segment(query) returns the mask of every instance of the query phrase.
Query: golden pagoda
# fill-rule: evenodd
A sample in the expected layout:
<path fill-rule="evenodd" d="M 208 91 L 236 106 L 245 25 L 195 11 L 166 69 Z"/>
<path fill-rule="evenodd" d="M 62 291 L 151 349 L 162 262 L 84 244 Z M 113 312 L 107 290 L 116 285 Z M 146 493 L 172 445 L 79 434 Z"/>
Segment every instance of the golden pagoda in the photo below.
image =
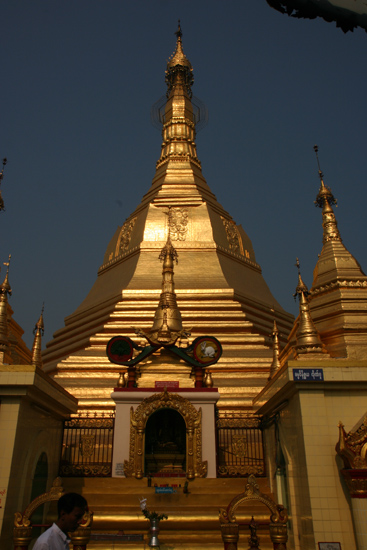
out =
<path fill-rule="evenodd" d="M 179 256 L 179 262 L 175 267 L 175 292 L 184 330 L 191 331 L 191 337 L 181 339 L 179 345 L 187 347 L 197 336 L 209 333 L 220 341 L 223 347 L 223 354 L 219 362 L 207 370 L 220 393 L 219 410 L 249 409 L 252 399 L 266 383 L 272 361 L 272 333 L 274 319 L 278 327 L 280 344 L 284 343 L 294 318 L 281 307 L 271 293 L 263 277 L 250 240 L 245 232 L 220 205 L 204 179 L 196 149 L 196 129 L 197 113 L 192 103 L 193 68 L 183 51 L 181 30 L 179 26 L 175 50 L 168 62 L 166 72 L 167 100 L 160 112 L 162 127 L 162 146 L 152 185 L 136 209 L 118 229 L 108 245 L 96 282 L 85 299 L 73 314 L 65 319 L 65 327 L 55 333 L 43 355 L 44 370 L 78 399 L 80 409 L 109 410 L 115 408 L 110 396 L 122 368 L 110 363 L 106 356 L 106 345 L 113 336 L 122 335 L 129 337 L 139 346 L 142 342 L 140 331 L 145 331 L 150 327 L 160 299 L 162 280 L 158 257 L 169 239 Z M 190 375 L 191 367 L 162 348 L 140 364 L 137 382 L 139 387 L 153 387 L 156 380 L 177 380 L 181 387 L 194 387 L 194 380 Z"/>

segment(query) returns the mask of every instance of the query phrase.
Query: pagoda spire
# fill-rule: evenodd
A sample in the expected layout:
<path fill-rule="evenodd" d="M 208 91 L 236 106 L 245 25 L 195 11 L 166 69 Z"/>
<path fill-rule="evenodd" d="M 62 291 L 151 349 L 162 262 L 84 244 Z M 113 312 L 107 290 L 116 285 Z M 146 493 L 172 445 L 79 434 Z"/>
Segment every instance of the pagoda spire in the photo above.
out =
<path fill-rule="evenodd" d="M 149 340 L 154 343 L 155 342 L 162 344 L 174 343 L 183 331 L 181 315 L 177 303 L 174 285 L 174 262 L 178 263 L 178 254 L 171 241 L 169 225 L 168 223 L 168 235 L 166 243 L 162 249 L 159 258 L 163 263 L 162 276 L 162 290 L 159 303 L 156 311 L 152 328 L 149 335 Z M 169 208 L 168 217 L 172 214 Z"/>
<path fill-rule="evenodd" d="M 337 225 L 336 219 L 332 207 L 333 205 L 337 205 L 337 201 L 333 195 L 330 188 L 325 185 L 323 179 L 323 173 L 321 170 L 318 155 L 318 147 L 316 144 L 314 147 L 318 165 L 318 171 L 320 179 L 320 189 L 315 201 L 314 200 L 316 206 L 322 208 L 323 224 L 323 243 L 325 243 L 332 240 L 341 242 L 342 240 Z"/>
<path fill-rule="evenodd" d="M 9 281 L 9 270 L 11 255 L 9 254 L 8 262 L 3 263 L 7 266 L 7 270 L 5 278 L 3 282 L 0 286 L 0 363 L 4 363 L 5 352 L 6 352 L 8 345 L 8 317 L 7 313 L 8 307 L 8 296 L 12 295 L 12 290 Z"/>
<path fill-rule="evenodd" d="M 161 155 L 156 166 L 157 169 L 171 160 L 175 162 L 188 160 L 201 169 L 201 164 L 197 157 L 195 139 L 196 135 L 195 126 L 195 117 L 193 107 L 191 100 L 192 94 L 191 88 L 194 82 L 192 65 L 184 53 L 182 45 L 182 32 L 179 20 L 177 33 L 176 49 L 168 61 L 165 75 L 165 79 L 167 86 L 167 100 L 164 112 L 161 116 L 163 122 Z"/>
<path fill-rule="evenodd" d="M 296 335 L 297 343 L 295 347 L 298 354 L 315 353 L 323 353 L 323 345 L 311 317 L 308 299 L 309 293 L 308 289 L 301 276 L 299 261 L 297 257 L 296 266 L 298 269 L 298 284 L 295 292 L 294 297 L 299 297 L 299 323 Z"/>
<path fill-rule="evenodd" d="M 274 320 L 272 336 L 273 338 L 273 360 L 270 369 L 269 376 L 268 380 L 270 380 L 279 369 L 281 365 L 279 359 L 279 332 L 277 326 L 276 320 Z"/>
<path fill-rule="evenodd" d="M 317 157 L 319 177 L 321 182 L 319 191 L 315 201 L 316 206 L 322 208 L 323 230 L 323 246 L 313 273 L 313 282 L 311 290 L 310 305 L 313 320 L 329 353 L 336 357 L 359 357 L 362 349 L 366 348 L 367 320 L 367 278 L 358 262 L 343 244 L 332 207 L 337 202 L 330 189 L 324 184 L 323 177 L 318 158 L 318 149 L 317 144 L 314 148 Z M 356 315 L 355 305 L 358 301 L 359 306 L 358 315 Z"/>
<path fill-rule="evenodd" d="M 44 334 L 44 323 L 43 318 L 44 306 L 43 304 L 40 316 L 37 322 L 33 331 L 34 336 L 35 336 L 32 348 L 32 365 L 37 367 L 42 368 L 43 365 L 41 353 L 42 347 L 42 337 Z"/>

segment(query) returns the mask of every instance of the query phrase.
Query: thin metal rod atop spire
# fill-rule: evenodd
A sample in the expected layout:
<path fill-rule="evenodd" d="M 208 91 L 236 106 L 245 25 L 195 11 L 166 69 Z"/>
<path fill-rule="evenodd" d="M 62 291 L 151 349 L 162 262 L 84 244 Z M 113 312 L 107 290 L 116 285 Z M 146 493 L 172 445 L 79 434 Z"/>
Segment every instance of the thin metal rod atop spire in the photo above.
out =
<path fill-rule="evenodd" d="M 182 32 L 180 23 L 180 19 L 178 19 L 178 30 L 174 33 L 177 37 L 177 39 L 182 37 Z"/>
<path fill-rule="evenodd" d="M 315 152 L 318 166 L 318 171 L 320 178 L 321 181 L 324 175 L 322 171 L 321 171 L 319 159 L 318 154 L 318 145 L 314 145 L 314 147 L 313 147 Z"/>

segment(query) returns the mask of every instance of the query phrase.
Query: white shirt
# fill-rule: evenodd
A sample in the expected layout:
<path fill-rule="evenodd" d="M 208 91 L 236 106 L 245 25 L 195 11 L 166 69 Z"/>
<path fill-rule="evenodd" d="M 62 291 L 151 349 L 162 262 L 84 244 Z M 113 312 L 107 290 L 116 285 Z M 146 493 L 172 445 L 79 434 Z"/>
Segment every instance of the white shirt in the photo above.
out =
<path fill-rule="evenodd" d="M 69 550 L 69 544 L 70 540 L 64 532 L 53 522 L 53 525 L 42 534 L 37 540 L 34 546 L 33 545 L 33 550 Z"/>

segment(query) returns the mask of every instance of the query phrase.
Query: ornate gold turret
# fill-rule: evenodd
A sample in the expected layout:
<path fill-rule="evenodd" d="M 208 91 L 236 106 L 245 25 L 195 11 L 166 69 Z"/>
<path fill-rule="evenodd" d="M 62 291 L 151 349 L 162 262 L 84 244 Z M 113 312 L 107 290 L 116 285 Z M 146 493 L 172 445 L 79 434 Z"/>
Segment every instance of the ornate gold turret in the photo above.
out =
<path fill-rule="evenodd" d="M 182 48 L 182 35 L 180 23 L 176 32 L 177 39 L 176 50 L 167 63 L 166 78 L 166 83 L 168 87 L 167 94 L 167 100 L 163 117 L 162 144 L 161 156 L 157 163 L 157 169 L 169 161 L 179 162 L 183 160 L 189 160 L 201 169 L 201 164 L 197 157 L 195 138 L 195 117 L 191 100 L 192 95 L 191 88 L 194 81 L 193 74 L 193 70 L 190 62 L 185 55 Z"/>
<path fill-rule="evenodd" d="M 276 371 L 280 368 L 281 364 L 279 360 L 279 332 L 278 330 L 276 321 L 274 320 L 272 336 L 273 336 L 273 360 L 270 369 L 269 376 L 268 380 L 270 380 L 274 375 Z"/>
<path fill-rule="evenodd" d="M 298 328 L 296 334 L 297 345 L 295 347 L 298 354 L 319 353 L 323 353 L 323 346 L 318 333 L 311 318 L 308 300 L 309 291 L 302 279 L 300 271 L 300 266 L 298 258 L 297 259 L 296 265 L 298 269 L 298 283 L 294 296 L 299 296 L 299 309 L 300 311 Z"/>
<path fill-rule="evenodd" d="M 11 256 L 10 254 L 8 261 L 3 264 L 7 266 L 7 270 L 5 278 L 3 282 L 0 286 L 0 363 L 4 363 L 4 358 L 8 345 L 8 320 L 7 316 L 8 304 L 8 297 L 12 292 L 9 282 L 9 268 Z"/>
<path fill-rule="evenodd" d="M 321 182 L 319 191 L 315 201 L 316 206 L 322 208 L 323 228 L 323 247 L 314 271 L 313 282 L 309 301 L 312 318 L 331 356 L 338 357 L 360 357 L 363 348 L 367 347 L 367 278 L 356 260 L 343 244 L 332 207 L 337 202 L 330 188 L 325 185 L 318 157 L 318 146 L 314 148 L 317 157 L 319 178 Z"/>
<path fill-rule="evenodd" d="M 162 249 L 159 258 L 163 263 L 162 276 L 162 290 L 159 302 L 158 307 L 155 313 L 153 325 L 149 335 L 149 339 L 152 343 L 167 344 L 173 344 L 182 332 L 182 325 L 181 314 L 178 308 L 174 286 L 174 262 L 178 263 L 178 254 L 171 241 L 169 233 L 166 244 Z"/>
<path fill-rule="evenodd" d="M 42 368 L 43 365 L 41 353 L 42 349 L 42 337 L 44 334 L 44 325 L 43 316 L 44 306 L 43 304 L 40 317 L 35 326 L 33 333 L 35 336 L 32 349 L 32 365 Z"/>
<path fill-rule="evenodd" d="M 320 168 L 318 153 L 318 147 L 316 144 L 314 148 L 316 155 L 318 166 L 318 171 L 320 179 L 320 188 L 314 204 L 322 209 L 323 223 L 323 243 L 334 240 L 335 241 L 341 241 L 341 239 L 336 220 L 332 207 L 332 205 L 337 205 L 337 201 L 333 195 L 330 188 L 325 185 L 323 179 L 323 174 Z"/>

